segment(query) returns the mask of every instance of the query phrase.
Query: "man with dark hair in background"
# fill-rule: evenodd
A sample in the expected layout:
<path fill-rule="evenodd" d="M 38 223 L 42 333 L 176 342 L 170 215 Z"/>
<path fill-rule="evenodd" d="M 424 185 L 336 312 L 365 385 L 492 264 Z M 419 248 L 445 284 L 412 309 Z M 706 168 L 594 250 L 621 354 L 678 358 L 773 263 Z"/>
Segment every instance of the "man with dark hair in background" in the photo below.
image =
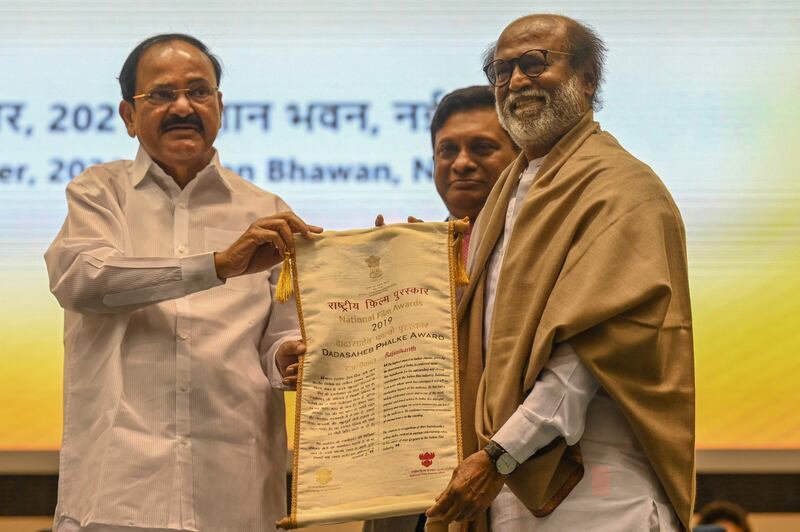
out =
<path fill-rule="evenodd" d="M 493 91 L 487 86 L 473 86 L 453 91 L 443 97 L 436 109 L 430 126 L 434 166 L 434 179 L 437 189 L 451 216 L 458 219 L 468 217 L 474 223 L 500 173 L 516 158 L 519 149 L 498 122 Z"/>
<path fill-rule="evenodd" d="M 488 86 L 472 86 L 453 91 L 441 99 L 432 118 L 430 127 L 434 166 L 434 182 L 451 218 L 459 219 L 467 217 L 474 223 L 499 175 L 518 155 L 519 149 L 500 125 L 495 108 L 495 98 L 493 90 Z M 381 519 L 365 522 L 363 532 L 423 532 L 425 515 L 416 515 Z M 462 409 L 462 423 L 473 424 L 474 408 L 468 407 Z M 470 371 L 480 373 L 480 367 L 469 367 Z M 468 237 L 467 233 L 463 250 L 466 255 Z M 377 224 L 383 224 L 380 215 Z"/>
<path fill-rule="evenodd" d="M 220 63 L 198 39 L 181 33 L 152 36 L 138 45 L 126 60 L 119 76 L 123 99 L 118 108 L 129 135 L 141 144 L 135 161 L 117 161 L 91 167 L 67 186 L 68 214 L 61 230 L 45 254 L 52 291 L 65 311 L 64 430 L 60 457 L 59 496 L 54 525 L 56 532 L 166 530 L 249 532 L 274 530 L 274 522 L 285 514 L 286 441 L 282 387 L 296 382 L 296 357 L 302 350 L 294 304 L 272 305 L 277 275 L 273 268 L 293 246 L 293 235 L 322 231 L 298 218 L 279 197 L 261 190 L 222 166 L 213 144 L 221 123 Z"/>
<path fill-rule="evenodd" d="M 587 530 L 605 532 L 647 529 L 665 531 L 688 530 L 694 496 L 694 385 L 692 339 L 684 229 L 680 215 L 667 189 L 649 167 L 632 157 L 592 117 L 602 79 L 605 45 L 589 27 L 559 15 L 532 15 L 515 20 L 503 30 L 483 69 L 494 87 L 500 121 L 523 153 L 499 178 L 473 231 L 468 268 L 470 279 L 458 306 L 460 349 L 467 361 L 485 361 L 479 380 L 462 379 L 462 398 L 476 398 L 474 426 L 479 443 L 455 470 L 449 484 L 426 514 L 433 520 L 471 522 L 472 530 L 483 527 L 487 508 L 491 529 L 500 532 Z"/>

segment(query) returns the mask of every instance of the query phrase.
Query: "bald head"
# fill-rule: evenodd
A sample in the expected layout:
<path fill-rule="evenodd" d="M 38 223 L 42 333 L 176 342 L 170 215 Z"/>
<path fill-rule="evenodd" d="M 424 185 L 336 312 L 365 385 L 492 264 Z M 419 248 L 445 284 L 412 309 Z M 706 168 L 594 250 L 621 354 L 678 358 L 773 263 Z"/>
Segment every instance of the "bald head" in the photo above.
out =
<path fill-rule="evenodd" d="M 577 22 L 564 16 L 547 14 L 534 14 L 519 18 L 511 22 L 501 33 L 498 39 L 498 44 L 503 43 L 512 45 L 517 43 L 521 40 L 527 39 L 533 37 L 542 37 L 546 36 L 565 37 L 567 34 L 567 27 Z"/>

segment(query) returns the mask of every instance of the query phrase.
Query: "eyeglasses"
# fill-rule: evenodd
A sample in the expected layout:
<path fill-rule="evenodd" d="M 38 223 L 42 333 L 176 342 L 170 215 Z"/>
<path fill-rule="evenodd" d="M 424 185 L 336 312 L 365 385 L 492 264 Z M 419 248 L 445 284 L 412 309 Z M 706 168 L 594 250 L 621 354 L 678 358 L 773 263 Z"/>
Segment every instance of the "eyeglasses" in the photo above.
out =
<path fill-rule="evenodd" d="M 547 68 L 550 64 L 548 60 L 548 54 L 560 54 L 572 56 L 573 54 L 565 52 L 543 49 L 533 49 L 525 52 L 517 58 L 508 60 L 498 59 L 487 64 L 483 69 L 490 84 L 496 87 L 504 86 L 510 82 L 515 66 L 519 66 L 520 71 L 527 77 L 532 79 L 541 75 Z"/>
<path fill-rule="evenodd" d="M 156 106 L 169 104 L 177 100 L 179 94 L 183 93 L 190 101 L 200 104 L 208 102 L 218 91 L 218 87 L 213 87 L 205 85 L 199 85 L 194 87 L 177 89 L 159 88 L 141 94 L 135 95 L 131 98 L 134 100 L 144 99 L 149 103 Z"/>

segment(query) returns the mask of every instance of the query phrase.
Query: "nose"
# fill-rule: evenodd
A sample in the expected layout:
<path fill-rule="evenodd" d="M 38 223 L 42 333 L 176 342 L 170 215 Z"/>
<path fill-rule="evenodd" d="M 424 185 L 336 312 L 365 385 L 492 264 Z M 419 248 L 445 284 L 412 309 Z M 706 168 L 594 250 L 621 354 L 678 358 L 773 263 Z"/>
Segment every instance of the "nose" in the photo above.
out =
<path fill-rule="evenodd" d="M 451 167 L 456 174 L 465 174 L 473 171 L 477 169 L 477 166 L 470 156 L 468 150 L 462 148 L 459 152 Z"/>
<path fill-rule="evenodd" d="M 172 103 L 170 107 L 170 111 L 174 114 L 180 116 L 187 116 L 194 113 L 194 109 L 192 105 L 191 101 L 188 96 L 185 92 L 180 92 L 176 94 L 176 99 Z"/>
<path fill-rule="evenodd" d="M 533 80 L 524 74 L 519 67 L 518 64 L 514 66 L 508 86 L 511 91 L 518 91 L 525 88 L 529 87 L 533 85 Z"/>

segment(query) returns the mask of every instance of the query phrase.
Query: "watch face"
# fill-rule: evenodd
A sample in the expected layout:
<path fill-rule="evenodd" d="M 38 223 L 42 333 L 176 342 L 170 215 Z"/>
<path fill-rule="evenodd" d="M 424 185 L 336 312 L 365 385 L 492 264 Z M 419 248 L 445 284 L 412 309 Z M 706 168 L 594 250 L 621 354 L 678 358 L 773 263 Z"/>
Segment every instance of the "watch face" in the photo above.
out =
<path fill-rule="evenodd" d="M 498 472 L 503 475 L 507 475 L 511 473 L 515 470 L 518 465 L 516 461 L 511 455 L 507 453 L 503 453 L 495 462 L 496 468 Z"/>

